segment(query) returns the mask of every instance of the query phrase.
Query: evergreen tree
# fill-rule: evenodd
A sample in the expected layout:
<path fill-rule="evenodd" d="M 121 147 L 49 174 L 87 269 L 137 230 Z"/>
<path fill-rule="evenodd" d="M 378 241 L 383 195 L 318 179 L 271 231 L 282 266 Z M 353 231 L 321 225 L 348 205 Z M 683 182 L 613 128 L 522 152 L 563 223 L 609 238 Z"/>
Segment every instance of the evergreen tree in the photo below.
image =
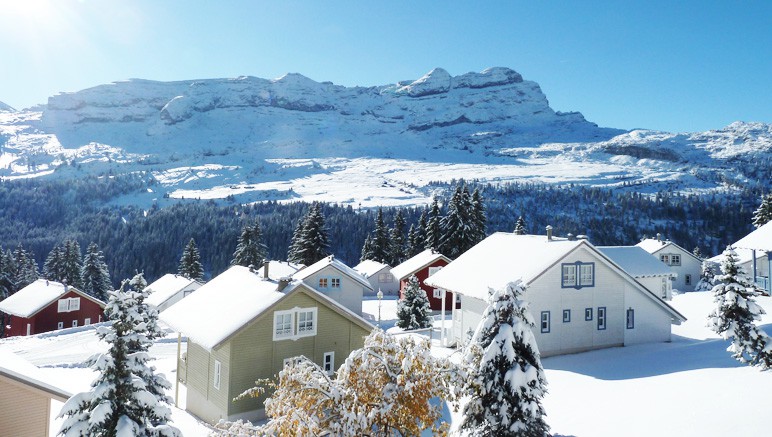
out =
<path fill-rule="evenodd" d="M 63 250 L 60 252 L 62 257 L 62 275 L 61 282 L 64 282 L 79 289 L 82 289 L 81 277 L 82 267 L 82 259 L 81 250 L 78 242 L 72 238 L 64 242 Z"/>
<path fill-rule="evenodd" d="M 11 295 L 14 291 L 13 276 L 13 265 L 11 264 L 12 258 L 7 255 L 0 246 L 0 301 Z M 2 326 L 0 326 L 0 330 L 2 330 Z"/>
<path fill-rule="evenodd" d="M 406 259 L 414 256 L 418 253 L 423 250 L 423 242 L 420 241 L 420 229 L 413 224 L 411 224 L 408 233 L 406 253 Z"/>
<path fill-rule="evenodd" d="M 24 249 L 24 247 L 20 244 L 19 244 L 13 254 L 13 262 L 15 269 L 13 281 L 16 287 L 14 293 L 32 283 L 39 278 L 38 266 L 34 258 L 34 254 Z"/>
<path fill-rule="evenodd" d="M 198 249 L 193 238 L 192 237 L 186 246 L 180 259 L 178 273 L 182 276 L 189 279 L 198 280 L 203 279 L 203 267 Z"/>
<path fill-rule="evenodd" d="M 64 268 L 64 262 L 62 250 L 58 244 L 49 253 L 44 263 L 42 275 L 46 279 L 62 283 L 65 277 Z"/>
<path fill-rule="evenodd" d="M 262 241 L 262 232 L 258 221 L 256 219 L 252 227 L 248 224 L 243 227 L 239 237 L 236 249 L 233 255 L 233 259 L 230 265 L 238 265 L 246 267 L 252 266 L 258 268 L 263 265 L 268 250 Z"/>
<path fill-rule="evenodd" d="M 476 188 L 472 194 L 471 201 L 471 210 L 470 214 L 471 218 L 474 235 L 472 246 L 485 239 L 487 232 L 486 226 L 487 222 L 485 213 L 484 200 L 478 188 Z"/>
<path fill-rule="evenodd" d="M 765 311 L 756 303 L 755 299 L 759 294 L 754 285 L 749 282 L 737 264 L 738 256 L 730 245 L 723 253 L 724 258 L 721 266 L 722 274 L 714 278 L 719 282 L 712 290 L 716 307 L 708 317 L 708 326 L 725 339 L 731 339 L 732 343 L 727 350 L 732 353 L 733 358 L 741 362 L 759 366 L 765 369 L 772 367 L 772 343 L 767 335 L 754 324 Z"/>
<path fill-rule="evenodd" d="M 525 221 L 522 215 L 518 217 L 518 219 L 515 226 L 514 233 L 516 235 L 525 235 L 526 233 L 526 226 Z"/>
<path fill-rule="evenodd" d="M 378 262 L 392 265 L 390 257 L 390 250 L 391 244 L 389 236 L 389 231 L 385 224 L 382 209 L 379 208 L 376 216 L 375 227 L 371 235 L 370 242 L 370 259 Z"/>
<path fill-rule="evenodd" d="M 440 240 L 442 235 L 440 210 L 437 198 L 435 197 L 429 211 L 428 218 L 423 234 L 425 235 L 425 249 L 433 249 L 438 250 L 440 246 Z"/>
<path fill-rule="evenodd" d="M 394 266 L 398 265 L 405 260 L 406 245 L 405 232 L 406 221 L 405 220 L 401 210 L 397 210 L 394 219 L 394 224 L 390 233 L 389 260 L 387 264 Z"/>
<path fill-rule="evenodd" d="M 105 263 L 103 254 L 95 243 L 91 242 L 88 247 L 84 257 L 81 275 L 82 290 L 86 293 L 104 302 L 109 298 L 108 291 L 112 290 L 112 285 L 107 264 Z"/>
<path fill-rule="evenodd" d="M 474 245 L 477 233 L 474 229 L 471 216 L 471 202 L 468 191 L 466 187 L 457 186 L 455 191 L 448 204 L 447 212 L 440 222 L 441 230 L 441 234 L 439 252 L 450 258 L 455 259 Z"/>
<path fill-rule="evenodd" d="M 695 257 L 701 260 L 703 259 L 703 256 L 699 246 L 695 246 L 692 253 Z"/>
<path fill-rule="evenodd" d="M 524 285 L 519 281 L 509 284 L 502 290 L 491 290 L 489 304 L 466 352 L 466 361 L 469 374 L 465 388 L 470 399 L 465 407 L 461 429 L 477 436 L 548 436 L 549 427 L 544 420 L 545 413 L 541 401 L 546 392 L 546 382 L 532 328 L 534 324 L 528 311 L 527 303 L 519 299 L 525 291 Z"/>
<path fill-rule="evenodd" d="M 762 196 L 762 200 L 759 207 L 754 213 L 752 220 L 752 224 L 757 228 L 758 228 L 771 221 L 772 221 L 772 194 L 767 194 L 766 196 Z"/>
<path fill-rule="evenodd" d="M 396 325 L 405 330 L 412 330 L 432 327 L 431 311 L 429 301 L 424 290 L 420 288 L 417 277 L 411 274 L 404 292 L 404 298 L 398 302 Z"/>
<path fill-rule="evenodd" d="M 312 204 L 307 214 L 303 220 L 302 229 L 297 240 L 293 242 L 292 258 L 288 261 L 308 265 L 315 263 L 328 255 L 329 242 L 321 203 L 316 202 Z"/>
<path fill-rule="evenodd" d="M 291 262 L 296 262 L 293 260 L 299 259 L 299 253 L 302 246 L 301 241 L 303 235 L 303 231 L 305 222 L 305 215 L 303 218 L 299 219 L 295 228 L 293 232 L 287 254 L 287 260 Z"/>
<path fill-rule="evenodd" d="M 100 374 L 92 384 L 92 390 L 74 395 L 63 406 L 58 417 L 66 417 L 59 432 L 62 436 L 97 436 L 102 437 L 145 436 L 181 437 L 180 431 L 169 424 L 172 412 L 168 406 L 172 401 L 164 392 L 172 387 L 162 374 L 155 374 L 155 367 L 148 365 L 149 359 L 148 350 L 154 340 L 162 335 L 157 325 L 157 311 L 143 302 L 147 295 L 145 290 L 133 290 L 128 280 L 124 280 L 119 291 L 109 292 L 110 297 L 104 311 L 110 323 L 97 328 L 97 336 L 111 346 L 107 353 L 96 355 L 89 360 L 90 367 Z"/>
<path fill-rule="evenodd" d="M 721 271 L 720 265 L 714 261 L 704 260 L 701 266 L 701 275 L 699 281 L 695 287 L 695 291 L 711 291 L 717 283 L 716 276 L 720 275 Z"/>
<path fill-rule="evenodd" d="M 360 258 L 360 262 L 372 259 L 373 254 L 372 249 L 372 241 L 369 235 L 365 237 L 362 249 Z"/>

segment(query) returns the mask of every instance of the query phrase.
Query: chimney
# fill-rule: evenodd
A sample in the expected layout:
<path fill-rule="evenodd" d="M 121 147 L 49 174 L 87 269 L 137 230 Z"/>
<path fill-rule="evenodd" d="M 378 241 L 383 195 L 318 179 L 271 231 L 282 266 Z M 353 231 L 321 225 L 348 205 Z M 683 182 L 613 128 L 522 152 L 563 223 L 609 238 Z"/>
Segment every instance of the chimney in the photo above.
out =
<path fill-rule="evenodd" d="M 547 241 L 552 241 L 552 231 L 553 229 L 551 225 L 547 225 L 546 228 Z"/>
<path fill-rule="evenodd" d="M 570 241 L 574 241 L 576 240 L 576 236 L 573 235 L 575 234 L 569 233 L 567 235 L 567 240 Z"/>
<path fill-rule="evenodd" d="M 263 268 L 263 273 L 264 279 L 269 279 L 269 262 L 267 259 L 264 263 Z"/>
<path fill-rule="evenodd" d="M 582 240 L 589 240 L 588 236 L 584 234 L 580 234 L 576 236 L 577 239 Z"/>
<path fill-rule="evenodd" d="M 662 240 L 661 237 L 662 237 L 661 233 L 657 233 L 656 235 L 658 243 L 659 242 L 663 241 Z"/>
<path fill-rule="evenodd" d="M 277 291 L 282 292 L 292 280 L 288 277 L 281 277 L 278 282 Z"/>

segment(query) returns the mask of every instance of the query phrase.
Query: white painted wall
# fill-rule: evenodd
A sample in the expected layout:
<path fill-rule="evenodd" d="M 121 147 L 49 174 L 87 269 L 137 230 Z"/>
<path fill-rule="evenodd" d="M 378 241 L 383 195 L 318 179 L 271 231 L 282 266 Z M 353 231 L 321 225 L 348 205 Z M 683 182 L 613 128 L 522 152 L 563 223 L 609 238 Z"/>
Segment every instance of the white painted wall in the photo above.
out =
<path fill-rule="evenodd" d="M 670 316 L 666 313 L 662 311 L 656 303 L 642 294 L 632 286 L 630 285 L 625 288 L 625 305 L 623 311 L 624 345 L 629 345 L 653 342 L 665 342 L 671 340 L 671 323 Z M 628 329 L 626 323 L 627 309 L 634 309 L 634 323 L 632 329 Z"/>
<path fill-rule="evenodd" d="M 651 254 L 660 260 L 662 255 L 667 255 L 678 254 L 681 258 L 681 265 L 670 265 L 670 270 L 678 275 L 672 282 L 672 289 L 678 290 L 682 292 L 694 291 L 695 287 L 699 281 L 701 273 L 701 266 L 702 262 L 696 258 L 690 253 L 673 244 L 668 244 L 661 249 Z M 687 276 L 691 278 L 691 283 L 687 285 Z"/>
<path fill-rule="evenodd" d="M 398 295 L 400 287 L 399 281 L 391 274 L 391 267 L 386 266 L 368 278 L 368 281 L 373 289 L 372 294 L 367 289 L 364 294 L 371 295 L 376 295 L 380 287 L 380 289 L 384 295 Z M 392 281 L 380 282 L 379 278 L 382 273 L 390 275 Z"/>
<path fill-rule="evenodd" d="M 343 274 L 338 270 L 331 266 L 326 266 L 317 272 L 305 278 L 303 282 L 312 288 L 327 296 L 359 315 L 362 315 L 362 300 L 365 287 L 361 284 L 348 276 Z M 331 278 L 341 278 L 341 285 L 340 289 L 334 289 L 329 286 Z M 319 288 L 319 278 L 328 278 L 328 288 L 324 289 Z"/>
<path fill-rule="evenodd" d="M 636 280 L 658 297 L 662 298 L 663 300 L 670 301 L 672 298 L 672 281 L 666 276 L 652 276 L 648 277 L 636 277 Z M 664 286 L 665 290 L 663 295 L 663 279 L 664 281 Z"/>

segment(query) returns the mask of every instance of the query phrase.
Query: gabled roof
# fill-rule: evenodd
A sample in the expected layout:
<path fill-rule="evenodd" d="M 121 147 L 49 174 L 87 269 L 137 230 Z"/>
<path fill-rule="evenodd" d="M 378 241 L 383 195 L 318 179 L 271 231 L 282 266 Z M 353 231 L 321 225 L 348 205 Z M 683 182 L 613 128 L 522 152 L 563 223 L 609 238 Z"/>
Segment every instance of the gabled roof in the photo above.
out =
<path fill-rule="evenodd" d="M 298 292 L 304 292 L 351 319 L 366 329 L 370 329 L 371 325 L 360 316 L 345 308 L 336 302 L 298 281 L 291 282 L 282 291 L 278 291 L 278 282 L 264 279 L 255 272 L 250 271 L 247 267 L 234 266 L 213 279 L 189 296 L 160 314 L 159 318 L 177 331 L 184 334 L 193 341 L 205 348 L 211 350 L 223 343 L 288 296 Z"/>
<path fill-rule="evenodd" d="M 41 372 L 39 368 L 22 358 L 12 352 L 0 350 L 0 375 L 30 387 L 41 391 L 53 399 L 64 402 L 73 395 L 69 392 L 59 387 L 56 381 Z"/>
<path fill-rule="evenodd" d="M 366 260 L 352 268 L 356 271 L 365 277 L 369 278 L 375 274 L 376 274 L 385 268 L 389 268 L 388 264 L 381 263 L 373 260 Z"/>
<path fill-rule="evenodd" d="M 0 303 L 0 311 L 17 317 L 30 318 L 49 305 L 57 300 L 68 292 L 73 292 L 96 303 L 104 309 L 105 303 L 70 286 L 66 286 L 61 283 L 42 279 L 38 279 L 15 293 L 1 302 Z"/>
<path fill-rule="evenodd" d="M 772 222 L 769 222 L 755 230 L 743 238 L 736 242 L 733 247 L 761 251 L 772 251 Z"/>
<path fill-rule="evenodd" d="M 296 272 L 292 277 L 294 279 L 303 280 L 329 266 L 336 269 L 357 282 L 367 289 L 372 290 L 372 287 L 368 281 L 360 274 L 356 271 L 339 260 L 330 255 L 315 263 Z"/>
<path fill-rule="evenodd" d="M 638 282 L 627 272 L 598 250 L 585 239 L 569 240 L 561 238 L 550 239 L 542 235 L 517 235 L 510 233 L 497 232 L 491 235 L 467 251 L 447 266 L 424 281 L 428 285 L 487 301 L 489 288 L 500 289 L 504 287 L 510 282 L 520 279 L 528 285 L 569 254 L 582 247 L 596 254 L 598 259 L 611 268 L 617 271 L 642 293 L 678 321 L 686 321 L 685 317 Z"/>
<path fill-rule="evenodd" d="M 753 251 L 750 249 L 735 247 L 734 250 L 738 258 L 737 263 L 742 264 L 753 261 Z M 723 253 L 715 256 L 707 259 L 707 261 L 713 262 L 719 264 L 723 263 L 724 257 Z M 765 253 L 762 251 L 756 251 L 756 260 L 761 259 L 765 257 Z"/>
<path fill-rule="evenodd" d="M 665 248 L 671 247 L 676 248 L 682 252 L 701 262 L 702 261 L 698 258 L 691 252 L 687 250 L 673 242 L 669 240 L 661 240 L 650 238 L 640 241 L 636 246 L 641 248 L 652 255 L 656 253 Z"/>
<path fill-rule="evenodd" d="M 166 274 L 146 287 L 146 288 L 150 293 L 145 302 L 151 305 L 158 307 L 168 300 L 180 291 L 198 282 L 196 280 L 185 278 L 184 276 L 173 274 Z"/>
<path fill-rule="evenodd" d="M 605 255 L 627 272 L 634 277 L 672 276 L 673 274 L 670 268 L 665 264 L 655 258 L 648 252 L 642 248 L 637 246 L 607 246 L 603 247 L 596 247 L 599 251 Z"/>
<path fill-rule="evenodd" d="M 448 263 L 452 261 L 445 256 L 431 249 L 426 249 L 426 250 L 405 261 L 397 266 L 392 268 L 391 272 L 397 280 L 401 280 L 419 271 L 440 259 L 442 259 Z"/>
<path fill-rule="evenodd" d="M 269 268 L 268 275 L 269 279 L 277 281 L 283 278 L 289 278 L 299 270 L 303 269 L 304 265 L 293 263 L 286 261 L 280 261 L 272 260 L 267 263 Z M 259 277 L 264 277 L 265 265 L 255 270 Z"/>

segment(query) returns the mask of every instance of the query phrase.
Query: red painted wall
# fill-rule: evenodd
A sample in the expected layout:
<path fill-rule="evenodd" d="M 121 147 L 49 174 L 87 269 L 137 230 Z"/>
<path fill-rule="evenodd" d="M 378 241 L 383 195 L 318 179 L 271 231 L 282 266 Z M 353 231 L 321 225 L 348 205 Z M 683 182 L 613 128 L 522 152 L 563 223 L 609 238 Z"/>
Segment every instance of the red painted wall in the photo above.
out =
<path fill-rule="evenodd" d="M 444 267 L 449 263 L 442 259 L 438 259 L 438 260 L 413 274 L 418 278 L 421 289 L 423 289 L 427 296 L 432 310 L 442 310 L 442 298 L 434 298 L 434 288 L 424 284 L 424 280 L 429 277 L 429 267 Z M 445 301 L 446 299 L 446 311 L 450 311 L 453 307 L 452 306 L 453 296 L 451 292 L 446 292 Z M 407 285 L 409 277 L 408 277 L 400 281 L 400 299 L 404 299 L 404 291 Z M 461 308 L 458 303 L 455 308 Z"/>
<path fill-rule="evenodd" d="M 95 302 L 72 291 L 69 291 L 64 295 L 51 303 L 32 317 L 31 319 L 11 316 L 10 329 L 6 331 L 5 337 L 18 336 L 23 336 L 27 334 L 27 324 L 31 324 L 31 334 L 35 334 L 57 330 L 58 322 L 63 322 L 63 328 L 68 328 L 73 326 L 73 321 L 77 320 L 79 326 L 84 326 L 86 318 L 90 318 L 90 324 L 101 322 L 104 317 L 102 308 Z M 73 298 L 80 297 L 80 309 L 77 311 L 58 313 L 58 299 Z"/>

